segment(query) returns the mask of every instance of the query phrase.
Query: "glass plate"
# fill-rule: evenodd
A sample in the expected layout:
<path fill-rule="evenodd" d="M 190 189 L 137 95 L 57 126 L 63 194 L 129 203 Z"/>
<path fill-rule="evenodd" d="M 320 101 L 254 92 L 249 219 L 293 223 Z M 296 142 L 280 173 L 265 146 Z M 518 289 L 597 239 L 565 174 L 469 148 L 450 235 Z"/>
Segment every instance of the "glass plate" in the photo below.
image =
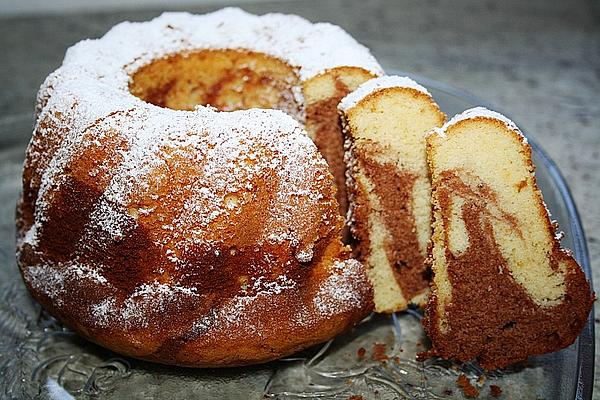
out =
<path fill-rule="evenodd" d="M 490 385 L 498 385 L 503 393 L 501 398 L 536 399 L 590 399 L 593 385 L 594 327 L 591 317 L 576 343 L 560 352 L 531 358 L 526 364 L 487 374 L 474 364 L 459 365 L 435 359 L 419 363 L 415 359 L 416 353 L 426 349 L 428 344 L 420 325 L 420 312 L 413 310 L 389 316 L 373 315 L 353 330 L 325 344 L 288 358 L 260 366 L 218 370 L 174 368 L 125 358 L 81 339 L 44 312 L 30 297 L 20 279 L 14 259 L 14 207 L 19 190 L 23 153 L 31 132 L 32 116 L 27 114 L 5 117 L 0 120 L 0 397 L 23 399 L 115 398 L 120 399 L 166 398 L 170 400 L 197 398 L 258 399 L 266 398 L 283 399 L 315 398 L 347 399 L 354 395 L 369 399 L 418 399 L 465 398 L 456 381 L 461 374 L 465 374 L 480 392 L 480 398 L 490 397 Z M 549 209 L 565 233 L 563 244 L 572 250 L 590 280 L 591 274 L 586 243 L 578 214 L 567 186 L 555 165 L 534 141 L 530 140 L 539 183 Z M 414 75 L 416 80 L 428 87 L 444 111 L 450 116 L 467 108 L 486 104 L 473 96 L 438 82 Z"/>

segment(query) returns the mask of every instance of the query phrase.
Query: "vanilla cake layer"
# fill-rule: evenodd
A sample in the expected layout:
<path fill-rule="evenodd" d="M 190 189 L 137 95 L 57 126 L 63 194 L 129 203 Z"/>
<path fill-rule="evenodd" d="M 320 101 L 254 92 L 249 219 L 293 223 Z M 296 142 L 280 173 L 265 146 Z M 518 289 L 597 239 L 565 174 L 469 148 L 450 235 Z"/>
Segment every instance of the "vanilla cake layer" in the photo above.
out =
<path fill-rule="evenodd" d="M 420 303 L 424 301 L 428 288 L 428 270 L 424 263 L 430 238 L 430 188 L 425 151 L 425 134 L 433 128 L 443 125 L 445 117 L 426 89 L 408 78 L 393 76 L 370 80 L 342 100 L 339 107 L 346 140 L 347 188 L 350 201 L 349 221 L 355 254 L 366 266 L 375 291 L 375 306 L 377 312 L 392 312 L 405 309 L 409 303 Z"/>

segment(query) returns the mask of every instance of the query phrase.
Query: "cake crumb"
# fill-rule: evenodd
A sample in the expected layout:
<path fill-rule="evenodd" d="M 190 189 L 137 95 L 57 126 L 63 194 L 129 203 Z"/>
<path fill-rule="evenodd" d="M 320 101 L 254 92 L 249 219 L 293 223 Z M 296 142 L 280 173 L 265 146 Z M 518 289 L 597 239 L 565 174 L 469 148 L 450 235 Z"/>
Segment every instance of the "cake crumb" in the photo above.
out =
<path fill-rule="evenodd" d="M 366 354 L 366 349 L 364 347 L 360 347 L 357 352 L 358 359 L 359 358 L 364 358 Z"/>
<path fill-rule="evenodd" d="M 484 384 L 486 379 L 485 375 L 480 375 L 476 382 L 477 386 L 482 387 Z"/>
<path fill-rule="evenodd" d="M 501 396 L 500 395 L 502 394 L 502 390 L 500 386 L 494 385 L 490 385 L 490 392 L 491 396 L 496 398 Z"/>
<path fill-rule="evenodd" d="M 471 384 L 470 380 L 469 380 L 465 374 L 461 374 L 456 381 L 458 386 L 461 388 L 465 396 L 469 398 L 477 398 L 479 395 L 479 390 Z"/>
<path fill-rule="evenodd" d="M 416 361 L 421 362 L 423 362 L 437 355 L 432 351 L 430 350 L 427 351 L 417 352 L 416 357 Z"/>
<path fill-rule="evenodd" d="M 385 344 L 381 343 L 374 343 L 373 346 L 372 356 L 372 360 L 377 361 L 384 361 L 388 359 L 389 358 L 385 353 Z"/>

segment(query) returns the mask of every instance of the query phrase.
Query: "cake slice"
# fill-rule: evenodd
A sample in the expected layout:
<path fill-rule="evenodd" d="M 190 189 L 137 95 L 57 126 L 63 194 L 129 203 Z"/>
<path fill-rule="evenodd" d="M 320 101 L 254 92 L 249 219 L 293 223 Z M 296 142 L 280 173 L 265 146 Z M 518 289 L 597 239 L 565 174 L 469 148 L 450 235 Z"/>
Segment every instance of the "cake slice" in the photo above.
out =
<path fill-rule="evenodd" d="M 427 137 L 427 153 L 432 182 L 433 224 L 432 268 L 433 272 L 432 291 L 423 323 L 433 345 L 428 354 L 461 361 L 477 360 L 486 369 L 502 368 L 512 363 L 524 360 L 529 356 L 558 350 L 573 343 L 585 324 L 594 299 L 583 272 L 569 251 L 562 249 L 535 180 L 530 147 L 518 128 L 504 116 L 483 108 L 475 108 L 455 117 L 440 129 L 435 130 Z"/>
<path fill-rule="evenodd" d="M 345 184 L 344 139 L 340 126 L 337 107 L 341 99 L 357 88 L 361 84 L 377 76 L 382 72 L 378 64 L 369 54 L 373 69 L 369 70 L 360 67 L 344 66 L 329 69 L 303 82 L 302 87 L 302 94 L 305 104 L 305 127 L 309 136 L 313 141 L 327 162 L 332 173 L 337 187 L 337 198 L 341 216 L 346 215 L 348 208 L 348 202 Z"/>
<path fill-rule="evenodd" d="M 429 284 L 429 272 L 424 263 L 430 238 L 431 224 L 430 186 L 425 151 L 425 136 L 428 131 L 443 124 L 445 117 L 426 89 L 406 77 L 388 76 L 369 80 L 343 99 L 339 105 L 346 146 L 346 182 L 350 205 L 348 218 L 356 257 L 366 265 L 375 293 L 375 311 L 380 312 L 393 312 L 405 309 L 409 303 L 424 303 Z"/>

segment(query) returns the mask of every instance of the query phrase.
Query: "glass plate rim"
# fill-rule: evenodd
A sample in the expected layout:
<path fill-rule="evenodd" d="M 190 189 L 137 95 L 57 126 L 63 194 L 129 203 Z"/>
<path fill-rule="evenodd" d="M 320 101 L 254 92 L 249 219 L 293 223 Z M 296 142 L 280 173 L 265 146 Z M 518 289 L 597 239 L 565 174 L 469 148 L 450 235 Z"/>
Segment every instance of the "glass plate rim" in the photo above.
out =
<path fill-rule="evenodd" d="M 580 264 L 593 290 L 593 285 L 591 267 L 587 243 L 580 216 L 571 192 L 565 179 L 556 164 L 537 142 L 528 135 L 526 130 L 522 129 L 531 147 L 533 152 L 537 154 L 555 183 L 566 208 L 573 237 L 574 253 Z M 574 400 L 588 400 L 592 398 L 594 375 L 595 346 L 594 307 L 592 307 L 588 320 L 579 337 L 577 347 L 576 392 L 574 396 Z M 450 95 L 507 115 L 499 108 L 471 93 L 448 84 L 413 73 L 408 73 L 394 68 L 385 70 L 391 75 L 408 76 L 427 87 L 438 90 Z"/>

